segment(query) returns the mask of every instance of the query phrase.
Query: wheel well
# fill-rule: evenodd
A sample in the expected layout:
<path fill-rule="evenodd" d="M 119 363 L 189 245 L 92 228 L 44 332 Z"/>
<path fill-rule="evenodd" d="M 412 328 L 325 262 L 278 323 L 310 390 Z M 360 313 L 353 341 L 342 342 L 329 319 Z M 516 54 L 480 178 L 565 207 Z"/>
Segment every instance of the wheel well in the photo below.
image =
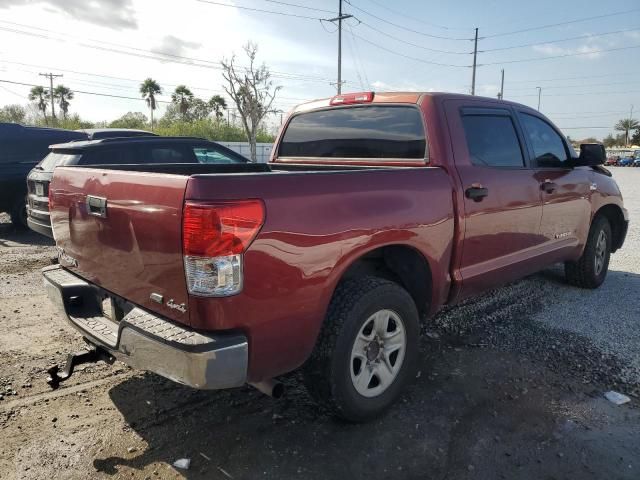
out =
<path fill-rule="evenodd" d="M 347 269 L 341 280 L 366 275 L 381 277 L 399 284 L 405 288 L 413 299 L 420 315 L 427 313 L 431 302 L 432 278 L 428 262 L 423 255 L 412 247 L 400 245 L 393 245 L 379 248 L 369 252 L 358 259 Z"/>
<path fill-rule="evenodd" d="M 621 209 L 616 205 L 610 204 L 602 207 L 598 210 L 594 216 L 594 220 L 598 216 L 605 216 L 607 219 L 612 230 L 613 239 L 612 244 L 612 252 L 614 252 L 621 247 L 624 239 L 624 217 Z"/>

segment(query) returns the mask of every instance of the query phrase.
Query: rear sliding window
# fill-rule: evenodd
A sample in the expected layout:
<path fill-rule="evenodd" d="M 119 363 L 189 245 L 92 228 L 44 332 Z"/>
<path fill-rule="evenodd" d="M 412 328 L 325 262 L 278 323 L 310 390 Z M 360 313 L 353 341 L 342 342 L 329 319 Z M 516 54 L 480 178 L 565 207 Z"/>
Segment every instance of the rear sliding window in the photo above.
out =
<path fill-rule="evenodd" d="M 420 112 L 417 108 L 408 106 L 371 106 L 336 108 L 299 114 L 292 118 L 285 132 L 279 148 L 279 157 L 311 157 L 424 159 L 426 154 L 426 142 L 423 123 Z"/>

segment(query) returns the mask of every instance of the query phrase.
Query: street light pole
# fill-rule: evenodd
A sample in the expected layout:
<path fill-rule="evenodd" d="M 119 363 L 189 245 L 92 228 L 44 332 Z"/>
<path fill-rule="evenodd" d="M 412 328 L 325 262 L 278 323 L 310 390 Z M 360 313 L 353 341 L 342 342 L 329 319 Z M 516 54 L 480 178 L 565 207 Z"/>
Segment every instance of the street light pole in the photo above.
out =
<path fill-rule="evenodd" d="M 538 90 L 538 105 L 537 110 L 540 111 L 541 98 L 541 94 L 542 88 L 540 87 L 536 87 Z"/>
<path fill-rule="evenodd" d="M 498 95 L 498 99 L 502 100 L 503 99 L 504 91 L 504 69 L 501 69 L 501 84 L 500 91 Z"/>
<path fill-rule="evenodd" d="M 476 75 L 477 57 L 478 31 L 478 28 L 475 28 L 474 50 L 473 57 L 472 77 L 471 94 L 472 96 L 475 95 Z"/>

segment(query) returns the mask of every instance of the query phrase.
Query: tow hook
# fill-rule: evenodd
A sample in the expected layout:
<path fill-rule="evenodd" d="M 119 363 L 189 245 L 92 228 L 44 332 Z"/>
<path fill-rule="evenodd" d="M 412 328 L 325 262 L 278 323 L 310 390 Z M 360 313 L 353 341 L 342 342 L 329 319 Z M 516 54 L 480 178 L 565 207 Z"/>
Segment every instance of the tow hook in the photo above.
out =
<path fill-rule="evenodd" d="M 73 373 L 75 367 L 82 364 L 89 363 L 95 363 L 101 360 L 112 365 L 116 358 L 106 351 L 98 347 L 92 347 L 88 349 L 78 352 L 68 354 L 66 362 L 61 372 L 59 365 L 55 365 L 47 369 L 48 376 L 47 382 L 52 389 L 57 389 L 62 381 L 66 381 Z"/>

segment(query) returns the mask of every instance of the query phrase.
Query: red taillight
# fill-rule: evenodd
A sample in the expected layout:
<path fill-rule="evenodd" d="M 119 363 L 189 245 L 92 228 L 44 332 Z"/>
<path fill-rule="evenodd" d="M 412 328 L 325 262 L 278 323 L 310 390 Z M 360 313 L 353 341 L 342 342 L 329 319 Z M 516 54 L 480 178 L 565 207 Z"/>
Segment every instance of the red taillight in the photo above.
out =
<path fill-rule="evenodd" d="M 49 184 L 48 189 L 48 207 L 50 212 L 51 212 L 54 206 L 53 198 L 53 194 L 52 196 L 53 189 L 51 188 L 51 184 Z"/>
<path fill-rule="evenodd" d="M 374 92 L 362 92 L 358 93 L 352 93 L 341 95 L 334 96 L 331 100 L 330 103 L 331 106 L 363 103 L 369 103 L 373 101 L 374 96 Z"/>
<path fill-rule="evenodd" d="M 207 203 L 187 202 L 184 207 L 183 220 L 183 251 L 185 256 L 210 257 L 217 257 L 235 255 L 243 253 L 253 240 L 264 223 L 265 211 L 263 202 L 259 200 L 245 200 L 231 202 Z"/>

